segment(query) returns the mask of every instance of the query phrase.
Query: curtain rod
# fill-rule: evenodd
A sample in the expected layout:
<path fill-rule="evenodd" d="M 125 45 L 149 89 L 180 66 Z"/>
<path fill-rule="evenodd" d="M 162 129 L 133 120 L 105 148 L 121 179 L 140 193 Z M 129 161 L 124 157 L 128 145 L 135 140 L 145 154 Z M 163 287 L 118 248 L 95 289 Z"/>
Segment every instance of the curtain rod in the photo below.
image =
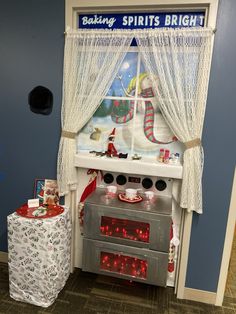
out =
<path fill-rule="evenodd" d="M 197 31 L 201 31 L 205 29 L 206 29 L 210 30 L 211 28 L 202 28 L 198 27 L 200 28 L 164 28 L 146 29 L 138 29 L 134 30 L 122 29 L 114 29 L 116 30 L 110 29 L 112 30 L 106 29 L 80 29 L 74 30 L 66 29 L 68 30 L 64 32 L 64 35 L 72 34 L 75 33 L 75 34 L 80 31 L 85 32 L 87 32 L 100 33 L 101 31 L 105 33 L 117 32 L 134 34 L 137 32 L 153 32 L 156 30 L 160 31 L 161 30 L 167 31 L 180 30 L 185 30 L 190 31 L 192 30 Z M 217 30 L 215 27 L 213 30 L 212 28 L 212 33 L 214 34 L 218 31 Z"/>

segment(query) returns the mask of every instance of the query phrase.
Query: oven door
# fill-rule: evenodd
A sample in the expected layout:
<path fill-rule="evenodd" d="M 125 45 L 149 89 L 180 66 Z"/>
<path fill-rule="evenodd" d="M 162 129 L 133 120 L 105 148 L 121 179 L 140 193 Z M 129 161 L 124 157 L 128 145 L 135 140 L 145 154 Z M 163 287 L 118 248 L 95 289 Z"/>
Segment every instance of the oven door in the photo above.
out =
<path fill-rule="evenodd" d="M 84 249 L 83 252 L 82 270 L 85 271 L 111 276 L 161 286 L 166 286 L 168 262 L 168 254 L 139 248 L 105 242 L 83 238 L 83 245 Z"/>
<path fill-rule="evenodd" d="M 160 251 L 165 252 L 169 252 L 170 232 L 171 224 L 172 220 L 170 215 L 153 214 L 148 212 L 136 211 L 128 209 L 114 208 L 100 205 L 85 203 L 84 230 L 84 236 L 88 238 L 111 242 L 119 244 L 127 245 Z"/>

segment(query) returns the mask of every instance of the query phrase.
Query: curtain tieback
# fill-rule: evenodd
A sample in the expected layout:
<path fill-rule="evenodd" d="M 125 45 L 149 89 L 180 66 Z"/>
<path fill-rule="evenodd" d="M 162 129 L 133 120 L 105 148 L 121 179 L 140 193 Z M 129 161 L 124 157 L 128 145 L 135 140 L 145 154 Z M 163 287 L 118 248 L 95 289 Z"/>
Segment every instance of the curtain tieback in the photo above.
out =
<path fill-rule="evenodd" d="M 196 138 L 187 142 L 184 142 L 185 148 L 188 149 L 196 147 L 201 145 L 201 140 L 200 138 Z"/>
<path fill-rule="evenodd" d="M 61 137 L 70 138 L 71 139 L 75 139 L 75 138 L 77 134 L 77 133 L 72 132 L 64 130 L 62 130 Z"/>

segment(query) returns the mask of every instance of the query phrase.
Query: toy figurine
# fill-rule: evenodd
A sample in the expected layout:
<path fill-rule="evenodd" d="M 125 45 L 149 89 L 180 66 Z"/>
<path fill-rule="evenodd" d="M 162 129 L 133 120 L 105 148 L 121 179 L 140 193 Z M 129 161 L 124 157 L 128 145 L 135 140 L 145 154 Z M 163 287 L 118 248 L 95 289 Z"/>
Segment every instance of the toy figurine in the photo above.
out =
<path fill-rule="evenodd" d="M 121 158 L 126 159 L 128 157 L 128 153 L 119 153 L 118 157 Z"/>
<path fill-rule="evenodd" d="M 118 156 L 117 151 L 114 145 L 115 136 L 115 132 L 116 128 L 115 127 L 110 135 L 109 134 L 108 141 L 108 145 L 107 149 L 106 154 L 108 157 L 116 157 Z"/>
<path fill-rule="evenodd" d="M 101 130 L 100 129 L 95 127 L 94 131 L 91 133 L 90 138 L 92 140 L 99 141 L 101 134 Z"/>

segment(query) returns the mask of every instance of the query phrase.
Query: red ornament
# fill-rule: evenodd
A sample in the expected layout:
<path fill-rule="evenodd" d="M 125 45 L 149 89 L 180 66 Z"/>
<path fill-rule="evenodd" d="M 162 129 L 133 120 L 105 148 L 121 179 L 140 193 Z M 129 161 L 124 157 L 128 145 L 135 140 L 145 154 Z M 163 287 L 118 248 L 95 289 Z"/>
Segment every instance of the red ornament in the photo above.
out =
<path fill-rule="evenodd" d="M 88 185 L 87 185 L 82 194 L 80 199 L 80 203 L 84 204 L 83 203 L 88 196 L 96 189 L 97 179 L 97 175 L 98 177 L 99 170 L 93 169 L 89 169 L 87 172 L 88 175 L 92 174 L 91 175 Z M 81 207 L 79 218 L 81 227 L 83 225 L 84 209 L 82 204 L 82 209 Z M 102 175 L 102 172 L 101 173 Z"/>

